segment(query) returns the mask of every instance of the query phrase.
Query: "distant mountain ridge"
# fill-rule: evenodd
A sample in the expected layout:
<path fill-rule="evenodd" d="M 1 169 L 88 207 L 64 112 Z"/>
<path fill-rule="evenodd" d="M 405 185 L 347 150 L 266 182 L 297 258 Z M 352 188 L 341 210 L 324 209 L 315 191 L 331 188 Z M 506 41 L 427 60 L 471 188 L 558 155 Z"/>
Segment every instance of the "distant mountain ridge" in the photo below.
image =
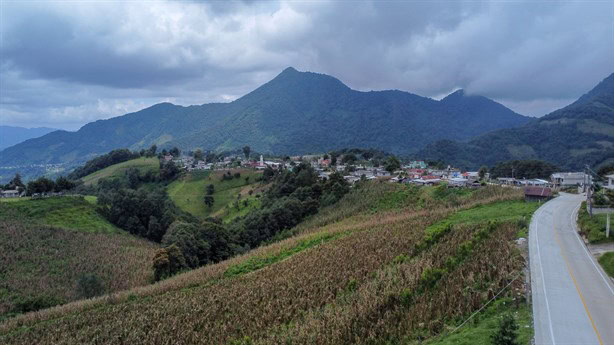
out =
<path fill-rule="evenodd" d="M 56 130 L 58 129 L 44 127 L 32 128 L 27 128 L 15 126 L 6 126 L 0 125 L 0 150 L 17 144 L 29 139 L 39 137 Z"/>
<path fill-rule="evenodd" d="M 249 144 L 255 151 L 279 154 L 303 154 L 347 147 L 366 147 L 404 154 L 415 152 L 432 142 L 443 139 L 466 140 L 489 131 L 523 125 L 533 120 L 513 111 L 485 97 L 465 95 L 461 90 L 439 101 L 397 90 L 363 92 L 352 90 L 334 77 L 310 72 L 300 72 L 290 67 L 265 84 L 231 103 L 215 103 L 185 107 L 163 103 L 119 117 L 89 123 L 76 132 L 56 131 L 37 139 L 33 139 L 0 152 L 0 166 L 26 164 L 64 163 L 73 164 L 120 147 L 139 149 L 155 144 L 162 147 L 177 146 L 184 150 L 199 149 L 218 151 L 236 149 Z"/>
<path fill-rule="evenodd" d="M 551 162 L 564 169 L 575 170 L 581 169 L 587 164 L 594 167 L 614 163 L 614 72 L 574 103 L 520 127 L 498 130 L 477 137 L 466 143 L 449 140 L 444 140 L 432 143 L 420 151 L 417 156 L 435 160 L 441 160 L 460 166 L 477 169 L 480 165 L 492 165 L 500 161 L 519 159 L 538 159 Z"/>

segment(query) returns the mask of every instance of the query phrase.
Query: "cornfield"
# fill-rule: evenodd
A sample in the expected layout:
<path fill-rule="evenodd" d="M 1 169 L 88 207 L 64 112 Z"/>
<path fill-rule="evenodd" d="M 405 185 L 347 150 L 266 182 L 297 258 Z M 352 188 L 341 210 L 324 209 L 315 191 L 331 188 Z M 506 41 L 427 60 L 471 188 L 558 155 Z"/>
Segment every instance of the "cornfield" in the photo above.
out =
<path fill-rule="evenodd" d="M 79 302 L 15 318 L 0 325 L 0 343 L 13 344 L 253 344 L 365 344 L 414 338 L 418 335 L 439 334 L 448 322 L 474 311 L 522 269 L 523 260 L 512 242 L 519 226 L 513 223 L 458 225 L 425 246 L 425 229 L 459 210 L 497 201 L 520 199 L 517 192 L 495 188 L 486 188 L 469 196 L 452 200 L 435 200 L 424 194 L 410 196 L 399 208 L 382 211 L 372 206 L 400 186 L 375 183 L 352 192 L 336 206 L 323 212 L 296 228 L 294 237 L 252 251 L 245 255 L 187 273 L 157 284 L 91 300 Z M 224 272 L 250 260 L 278 255 L 322 234 L 334 239 L 295 253 L 287 258 L 251 272 L 229 276 Z M 522 289 L 520 279 L 513 289 Z"/>

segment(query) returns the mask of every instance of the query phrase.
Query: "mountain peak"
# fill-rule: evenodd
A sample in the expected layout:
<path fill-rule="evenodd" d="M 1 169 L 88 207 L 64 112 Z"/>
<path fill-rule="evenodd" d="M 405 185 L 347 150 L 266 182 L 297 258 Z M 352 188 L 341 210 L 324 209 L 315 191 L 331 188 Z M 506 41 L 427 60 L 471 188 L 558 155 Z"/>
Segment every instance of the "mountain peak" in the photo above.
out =
<path fill-rule="evenodd" d="M 286 68 L 279 74 L 299 73 L 299 71 L 294 68 L 295 67 L 290 66 Z"/>

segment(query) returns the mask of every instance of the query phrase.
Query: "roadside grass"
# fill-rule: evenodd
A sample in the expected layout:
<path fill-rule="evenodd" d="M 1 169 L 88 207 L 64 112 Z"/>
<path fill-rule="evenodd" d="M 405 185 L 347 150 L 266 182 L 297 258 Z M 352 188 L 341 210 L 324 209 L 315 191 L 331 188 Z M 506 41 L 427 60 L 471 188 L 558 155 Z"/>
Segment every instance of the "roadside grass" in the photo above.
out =
<path fill-rule="evenodd" d="M 499 320 L 506 314 L 512 314 L 515 319 L 518 326 L 518 344 L 529 344 L 533 335 L 531 307 L 523 302 L 516 306 L 510 298 L 504 298 L 494 302 L 481 313 L 478 314 L 455 333 L 439 337 L 425 343 L 429 345 L 491 345 L 490 336 L 497 331 Z"/>
<path fill-rule="evenodd" d="M 115 176 L 119 177 L 124 175 L 125 171 L 131 168 L 137 168 L 142 173 L 150 170 L 159 173 L 159 159 L 155 157 L 142 157 L 112 165 L 81 178 L 85 185 L 95 185 L 100 179 Z"/>
<path fill-rule="evenodd" d="M 578 224 L 581 234 L 586 237 L 591 244 L 598 243 L 610 242 L 614 241 L 614 236 L 610 236 L 610 238 L 605 237 L 606 223 L 606 214 L 595 214 L 591 218 L 586 209 L 586 202 L 582 202 L 581 206 L 578 212 Z"/>
<path fill-rule="evenodd" d="M 30 200 L 32 198 L 30 197 L 20 197 L 18 198 L 0 198 L 0 202 L 6 202 L 8 203 L 13 202 L 17 202 L 26 200 Z"/>
<path fill-rule="evenodd" d="M 614 277 L 614 252 L 609 252 L 604 254 L 599 257 L 598 261 L 603 268 L 609 276 Z"/>
<path fill-rule="evenodd" d="M 254 184 L 261 173 L 253 170 L 241 169 L 230 170 L 231 174 L 240 173 L 241 177 L 228 180 L 222 181 L 222 175 L 227 171 L 196 171 L 188 173 L 178 180 L 170 184 L 167 189 L 170 199 L 181 209 L 197 217 L 204 218 L 215 214 L 227 206 L 232 204 L 237 198 L 237 196 L 245 186 Z M 214 184 L 214 203 L 211 208 L 207 207 L 204 202 L 206 187 L 210 184 Z M 246 177 L 249 177 L 249 182 L 244 181 Z"/>
<path fill-rule="evenodd" d="M 428 227 L 425 232 L 435 231 L 436 229 L 450 225 L 469 224 L 476 224 L 491 221 L 498 221 L 502 222 L 513 221 L 517 221 L 521 225 L 521 229 L 517 235 L 519 237 L 527 237 L 527 230 L 532 214 L 539 208 L 540 204 L 533 202 L 526 202 L 522 200 L 512 200 L 510 201 L 502 201 L 485 205 L 481 205 L 468 209 L 459 211 L 453 214 L 441 221 Z"/>
<path fill-rule="evenodd" d="M 32 224 L 45 225 L 84 232 L 95 233 L 126 233 L 112 224 L 111 224 L 98 213 L 95 208 L 94 201 L 91 197 L 87 199 L 82 197 L 65 196 L 61 197 L 52 197 L 39 199 L 23 200 L 7 203 L 3 203 L 0 207 L 0 220 L 16 220 Z"/>

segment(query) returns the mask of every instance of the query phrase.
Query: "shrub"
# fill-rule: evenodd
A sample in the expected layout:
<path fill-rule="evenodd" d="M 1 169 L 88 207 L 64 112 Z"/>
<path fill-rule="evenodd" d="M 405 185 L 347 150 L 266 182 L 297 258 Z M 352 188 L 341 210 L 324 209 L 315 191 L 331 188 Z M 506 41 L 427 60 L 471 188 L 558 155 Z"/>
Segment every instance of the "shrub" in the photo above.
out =
<path fill-rule="evenodd" d="M 513 316 L 509 314 L 505 314 L 499 322 L 498 329 L 491 336 L 491 341 L 493 345 L 518 345 L 517 336 L 518 326 Z"/>

